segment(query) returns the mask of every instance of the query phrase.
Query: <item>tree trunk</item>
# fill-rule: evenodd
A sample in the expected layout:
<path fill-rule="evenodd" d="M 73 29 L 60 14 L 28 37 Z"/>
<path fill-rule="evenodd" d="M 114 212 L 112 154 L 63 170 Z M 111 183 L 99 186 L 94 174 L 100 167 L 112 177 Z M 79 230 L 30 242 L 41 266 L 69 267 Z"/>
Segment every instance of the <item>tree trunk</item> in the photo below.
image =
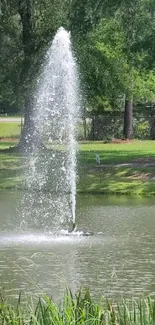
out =
<path fill-rule="evenodd" d="M 125 102 L 124 120 L 124 130 L 123 132 L 125 139 L 131 139 L 133 136 L 133 99 L 126 99 Z"/>
<path fill-rule="evenodd" d="M 155 140 L 155 118 L 153 117 L 152 116 L 151 121 L 150 125 L 151 123 L 150 132 L 150 138 L 151 140 Z"/>
<path fill-rule="evenodd" d="M 33 5 L 32 7 L 33 1 L 31 0 L 19 0 L 18 3 L 18 12 L 20 16 L 21 20 L 22 28 L 22 37 L 24 56 L 27 62 L 28 61 L 30 60 L 35 48 L 35 39 L 34 24 Z"/>
<path fill-rule="evenodd" d="M 24 125 L 22 133 L 20 139 L 19 146 L 20 150 L 22 150 L 26 152 L 31 151 L 33 151 L 32 150 L 34 143 L 34 126 L 33 113 L 32 115 L 33 109 L 33 101 L 29 97 L 25 99 L 24 117 Z"/>
<path fill-rule="evenodd" d="M 35 52 L 34 24 L 33 13 L 32 0 L 18 0 L 18 12 L 20 16 L 21 20 L 22 28 L 22 38 L 24 58 L 23 59 L 21 76 L 20 80 L 21 84 L 21 90 L 24 94 L 25 98 L 24 117 L 24 126 L 22 134 L 19 143 L 19 147 L 28 150 L 33 146 L 34 139 L 33 138 L 34 133 L 33 112 L 33 102 L 31 93 L 32 91 L 31 87 L 31 83 L 29 79 L 30 71 L 32 65 L 34 52 Z M 30 144 L 31 140 L 32 142 L 32 146 Z"/>

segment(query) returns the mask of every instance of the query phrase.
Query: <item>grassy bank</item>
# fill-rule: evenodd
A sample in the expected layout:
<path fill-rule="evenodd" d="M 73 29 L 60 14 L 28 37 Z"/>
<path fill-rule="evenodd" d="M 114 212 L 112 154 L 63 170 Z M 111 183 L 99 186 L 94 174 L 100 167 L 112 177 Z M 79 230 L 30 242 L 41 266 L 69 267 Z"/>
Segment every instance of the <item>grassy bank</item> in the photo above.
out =
<path fill-rule="evenodd" d="M 82 143 L 79 145 L 80 149 L 78 155 L 78 175 L 79 173 L 77 188 L 79 193 L 96 193 L 139 195 L 155 195 L 155 141 L 135 141 L 130 143 L 113 144 L 95 143 Z M 6 153 L 3 149 L 13 145 L 13 143 L 1 142 L 0 145 L 0 188 L 11 188 L 15 186 L 20 187 L 22 170 L 20 164 L 21 158 L 19 154 L 6 151 Z M 100 164 L 97 164 L 96 159 L 96 154 L 100 154 Z"/>
<path fill-rule="evenodd" d="M 154 175 L 155 171 L 154 167 L 123 167 L 107 167 L 103 168 L 92 168 L 88 170 L 87 168 L 81 170 L 78 185 L 78 191 L 82 193 L 107 194 L 133 195 L 155 195 L 155 186 Z"/>
<path fill-rule="evenodd" d="M 80 192 L 87 193 L 125 194 L 130 195 L 155 195 L 155 141 L 135 141 L 137 140 L 126 143 L 111 143 L 105 144 L 101 142 L 95 143 L 84 143 L 80 145 L 79 160 L 80 174 L 78 187 Z M 100 166 L 96 161 L 96 154 L 99 154 L 100 158 Z"/>
<path fill-rule="evenodd" d="M 80 290 L 74 298 L 70 291 L 65 295 L 62 304 L 55 304 L 49 297 L 40 298 L 36 307 L 30 306 L 22 307 L 20 297 L 17 306 L 14 307 L 9 305 L 4 301 L 1 302 L 0 309 L 0 324 L 23 325 L 25 324 L 30 325 L 104 325 L 134 325 L 151 325 L 155 324 L 155 301 L 150 299 L 140 299 L 137 301 L 133 300 L 129 302 L 123 301 L 115 304 L 105 299 L 101 299 L 99 303 L 95 303 L 91 298 L 89 290 L 85 290 L 82 294 Z"/>

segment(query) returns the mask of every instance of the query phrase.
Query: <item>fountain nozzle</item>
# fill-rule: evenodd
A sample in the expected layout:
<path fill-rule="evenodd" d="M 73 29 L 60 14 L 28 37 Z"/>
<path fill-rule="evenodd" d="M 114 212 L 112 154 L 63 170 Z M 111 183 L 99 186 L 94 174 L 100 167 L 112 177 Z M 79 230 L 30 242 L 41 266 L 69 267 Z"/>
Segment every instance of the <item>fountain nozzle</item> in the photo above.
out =
<path fill-rule="evenodd" d="M 73 222 L 72 232 L 75 230 L 76 226 L 77 225 Z"/>

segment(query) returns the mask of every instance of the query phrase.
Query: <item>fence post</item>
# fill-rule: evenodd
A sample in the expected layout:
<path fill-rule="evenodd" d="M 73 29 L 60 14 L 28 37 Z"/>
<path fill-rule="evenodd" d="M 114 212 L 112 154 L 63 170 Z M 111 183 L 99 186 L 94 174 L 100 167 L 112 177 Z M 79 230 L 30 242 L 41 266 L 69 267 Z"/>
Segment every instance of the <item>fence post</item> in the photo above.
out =
<path fill-rule="evenodd" d="M 86 131 L 87 127 L 86 122 L 86 117 L 83 118 L 83 122 L 84 136 L 85 141 L 87 137 L 87 129 Z"/>
<path fill-rule="evenodd" d="M 20 126 L 21 130 L 21 134 L 22 134 L 23 128 L 23 121 L 21 117 L 21 122 Z"/>
<path fill-rule="evenodd" d="M 95 141 L 95 117 L 93 116 L 92 126 L 93 128 L 93 141 Z"/>

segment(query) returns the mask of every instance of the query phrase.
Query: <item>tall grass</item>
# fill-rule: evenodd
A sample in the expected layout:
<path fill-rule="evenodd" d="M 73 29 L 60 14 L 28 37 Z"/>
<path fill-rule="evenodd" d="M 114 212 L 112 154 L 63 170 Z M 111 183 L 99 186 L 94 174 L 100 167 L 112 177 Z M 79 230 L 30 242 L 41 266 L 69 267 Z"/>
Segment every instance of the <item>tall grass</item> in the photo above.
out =
<path fill-rule="evenodd" d="M 125 301 L 115 304 L 106 299 L 101 299 L 99 303 L 95 303 L 91 298 L 89 290 L 79 291 L 78 294 L 73 297 L 72 292 L 68 290 L 64 297 L 62 303 L 58 304 L 54 303 L 49 297 L 40 298 L 35 308 L 32 306 L 22 307 L 20 295 L 17 305 L 13 307 L 9 305 L 2 299 L 0 306 L 0 324 L 3 325 L 44 325 L 83 325 L 81 324 L 90 325 L 119 325 L 129 325 L 133 324 L 138 325 L 155 325 L 155 301 L 148 298 L 146 299 L 142 298 L 138 300 Z"/>

